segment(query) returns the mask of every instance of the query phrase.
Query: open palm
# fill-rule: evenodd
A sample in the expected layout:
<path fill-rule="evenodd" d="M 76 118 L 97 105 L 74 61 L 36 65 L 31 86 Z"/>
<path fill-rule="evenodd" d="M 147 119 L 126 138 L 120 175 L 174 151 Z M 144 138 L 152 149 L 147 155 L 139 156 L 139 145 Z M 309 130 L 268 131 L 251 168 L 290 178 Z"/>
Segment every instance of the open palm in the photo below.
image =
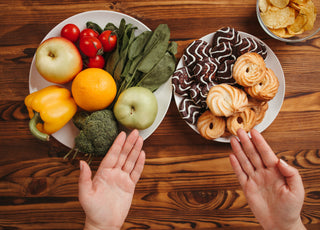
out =
<path fill-rule="evenodd" d="M 258 220 L 265 229 L 282 229 L 305 229 L 302 224 L 300 214 L 302 208 L 304 196 L 304 189 L 300 175 L 296 169 L 279 160 L 260 134 L 255 130 L 251 130 L 252 140 L 243 130 L 238 130 L 239 143 L 236 138 L 232 138 L 231 143 L 234 153 L 230 155 L 231 164 L 236 174 L 252 211 Z"/>
<path fill-rule="evenodd" d="M 139 179 L 143 169 L 145 158 L 145 154 L 142 150 L 143 141 L 136 129 L 128 136 L 127 140 L 125 133 L 120 133 L 105 157 L 102 161 L 92 181 L 91 178 L 91 171 L 89 167 L 85 162 L 81 161 L 81 171 L 79 179 L 79 200 L 86 214 L 86 229 L 120 229 L 120 228 L 124 222 L 130 208 L 136 184 Z"/>

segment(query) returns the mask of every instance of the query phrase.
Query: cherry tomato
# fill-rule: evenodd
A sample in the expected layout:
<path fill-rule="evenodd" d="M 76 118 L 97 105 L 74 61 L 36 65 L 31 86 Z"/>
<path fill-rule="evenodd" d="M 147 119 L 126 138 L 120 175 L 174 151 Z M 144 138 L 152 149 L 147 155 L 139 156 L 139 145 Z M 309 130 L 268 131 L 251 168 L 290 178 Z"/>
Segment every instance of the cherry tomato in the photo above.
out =
<path fill-rule="evenodd" d="M 115 48 L 117 44 L 117 37 L 115 33 L 110 30 L 106 30 L 101 33 L 98 38 L 102 44 L 104 52 L 109 52 L 115 49 Z"/>
<path fill-rule="evenodd" d="M 94 57 L 90 57 L 88 62 L 87 66 L 91 68 L 103 68 L 105 64 L 105 59 L 102 57 L 104 56 L 98 55 Z"/>
<path fill-rule="evenodd" d="M 80 34 L 80 39 L 87 36 L 91 37 L 95 37 L 98 38 L 99 34 L 99 33 L 92 29 L 87 28 L 83 30 L 82 30 Z"/>
<path fill-rule="evenodd" d="M 75 43 L 78 39 L 80 34 L 80 31 L 78 27 L 74 24 L 66 24 L 62 29 L 60 33 L 61 33 L 61 36 Z"/>
<path fill-rule="evenodd" d="M 83 53 L 84 54 L 89 57 L 94 57 L 97 55 L 101 55 L 103 52 L 102 45 L 98 38 L 94 37 L 88 37 L 88 36 L 80 39 L 79 46 L 80 49 Z"/>

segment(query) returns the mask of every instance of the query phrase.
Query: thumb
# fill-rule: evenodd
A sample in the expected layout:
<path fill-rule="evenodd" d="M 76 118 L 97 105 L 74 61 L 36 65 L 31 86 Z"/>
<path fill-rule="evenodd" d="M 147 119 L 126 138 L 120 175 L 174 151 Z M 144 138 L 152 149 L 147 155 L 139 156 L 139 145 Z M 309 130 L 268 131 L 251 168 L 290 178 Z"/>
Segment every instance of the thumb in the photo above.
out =
<path fill-rule="evenodd" d="M 91 189 L 92 185 L 92 181 L 91 176 L 92 175 L 91 170 L 89 166 L 86 162 L 81 160 L 80 163 L 80 167 L 79 184 L 79 199 L 83 198 L 84 195 L 88 194 L 88 193 Z"/>
<path fill-rule="evenodd" d="M 303 191 L 303 185 L 301 177 L 298 170 L 295 168 L 289 165 L 284 161 L 281 159 L 280 159 L 277 165 L 280 172 L 285 178 L 286 182 L 288 186 L 291 191 L 298 191 L 302 189 Z"/>

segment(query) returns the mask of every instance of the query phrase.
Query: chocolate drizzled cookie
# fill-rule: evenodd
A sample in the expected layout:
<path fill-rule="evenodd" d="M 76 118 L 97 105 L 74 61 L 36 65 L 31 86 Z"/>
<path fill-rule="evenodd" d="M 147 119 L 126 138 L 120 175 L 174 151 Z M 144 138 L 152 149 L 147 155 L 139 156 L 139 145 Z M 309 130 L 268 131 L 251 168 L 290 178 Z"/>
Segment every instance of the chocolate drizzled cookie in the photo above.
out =
<path fill-rule="evenodd" d="M 196 124 L 198 119 L 202 112 L 202 110 L 201 106 L 195 104 L 193 100 L 187 97 L 186 97 L 184 98 L 183 98 L 179 105 L 179 111 L 183 119 L 189 123 L 194 125 Z"/>
<path fill-rule="evenodd" d="M 210 56 L 209 51 L 211 49 L 211 45 L 208 43 L 204 41 L 200 40 L 195 40 L 187 47 L 183 55 L 183 59 L 185 63 L 186 66 L 188 67 L 189 71 L 192 71 L 197 62 L 201 61 L 205 58 Z"/>
<path fill-rule="evenodd" d="M 240 42 L 235 45 L 234 46 L 234 52 L 235 56 L 239 57 L 240 56 L 243 54 L 250 52 L 255 52 L 259 54 L 265 59 L 267 55 L 267 49 L 265 45 L 253 38 L 249 37 L 245 37 L 240 40 Z"/>
<path fill-rule="evenodd" d="M 215 76 L 218 69 L 219 65 L 218 61 L 214 58 L 210 57 L 206 57 L 201 61 L 196 64 L 193 70 L 193 75 L 196 82 L 199 83 L 203 84 L 214 83 L 215 81 Z"/>
<path fill-rule="evenodd" d="M 182 96 L 188 96 L 189 94 L 189 90 L 193 84 L 194 82 L 193 78 L 190 75 L 186 66 L 183 66 L 175 71 L 172 76 L 172 84 L 174 92 Z"/>
<path fill-rule="evenodd" d="M 240 34 L 234 28 L 228 27 L 224 27 L 215 32 L 215 33 L 212 40 L 212 46 L 214 47 L 224 42 L 229 42 L 233 45 L 237 44 L 240 40 Z"/>

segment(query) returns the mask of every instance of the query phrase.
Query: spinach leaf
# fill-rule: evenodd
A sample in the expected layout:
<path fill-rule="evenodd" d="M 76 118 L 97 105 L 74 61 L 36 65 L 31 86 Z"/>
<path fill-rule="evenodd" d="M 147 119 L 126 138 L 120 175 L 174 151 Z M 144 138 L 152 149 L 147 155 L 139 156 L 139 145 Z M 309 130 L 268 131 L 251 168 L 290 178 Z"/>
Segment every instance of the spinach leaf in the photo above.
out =
<path fill-rule="evenodd" d="M 142 76 L 142 79 L 135 85 L 142 87 L 148 88 L 152 91 L 154 91 L 159 88 L 159 86 L 166 82 L 168 80 L 175 70 L 176 64 L 176 60 L 174 56 L 169 52 L 166 52 L 165 54 L 160 60 L 152 69 L 152 70 Z"/>
<path fill-rule="evenodd" d="M 103 32 L 102 28 L 97 24 L 93 22 L 89 21 L 87 22 L 86 23 L 86 28 L 92 29 L 100 34 Z"/>

